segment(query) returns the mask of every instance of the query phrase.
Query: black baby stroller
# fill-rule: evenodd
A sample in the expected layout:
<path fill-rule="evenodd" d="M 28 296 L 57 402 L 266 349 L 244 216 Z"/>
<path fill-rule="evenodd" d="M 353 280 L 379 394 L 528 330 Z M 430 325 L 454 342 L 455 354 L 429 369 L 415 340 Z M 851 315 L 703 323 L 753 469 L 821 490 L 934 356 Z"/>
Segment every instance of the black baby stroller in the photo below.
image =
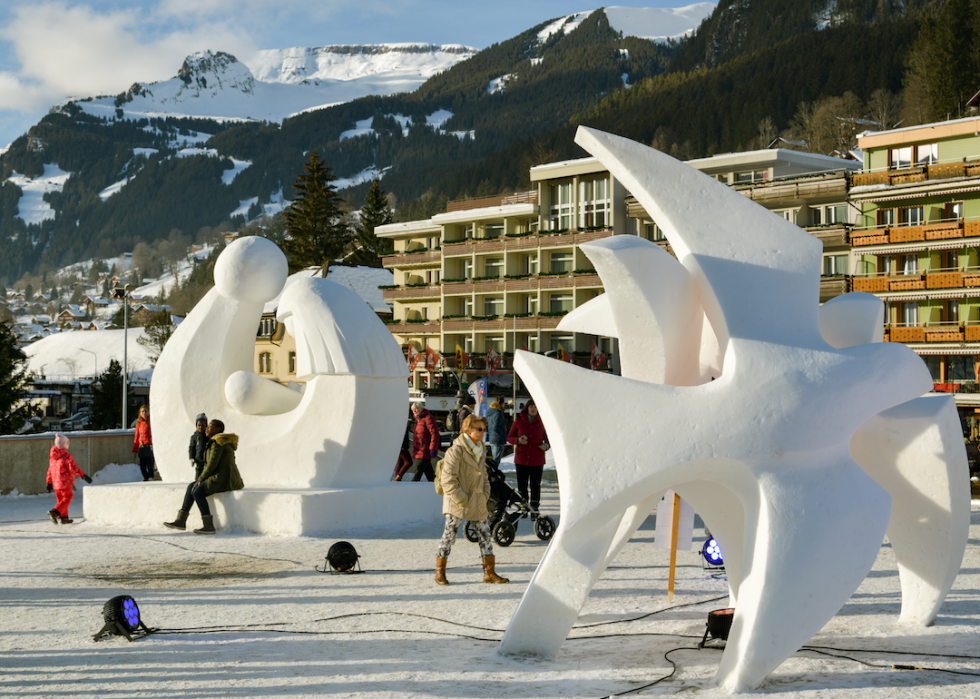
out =
<path fill-rule="evenodd" d="M 533 521 L 535 534 L 542 541 L 549 541 L 554 534 L 556 527 L 555 521 L 549 516 L 541 516 L 532 510 L 528 501 L 522 498 L 519 492 L 508 483 L 504 474 L 488 459 L 486 464 L 491 490 L 490 497 L 487 504 L 489 515 L 488 521 L 494 541 L 501 546 L 509 546 L 515 539 L 519 520 L 529 515 Z M 467 521 L 464 532 L 467 539 L 472 542 L 478 542 L 477 530 L 474 524 Z"/>

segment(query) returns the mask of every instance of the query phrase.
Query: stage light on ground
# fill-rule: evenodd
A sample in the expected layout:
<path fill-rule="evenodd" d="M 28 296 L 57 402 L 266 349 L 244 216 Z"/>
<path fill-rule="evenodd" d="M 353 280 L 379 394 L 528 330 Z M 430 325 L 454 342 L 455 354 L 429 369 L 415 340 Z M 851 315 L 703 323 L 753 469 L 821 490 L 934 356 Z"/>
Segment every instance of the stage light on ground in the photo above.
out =
<path fill-rule="evenodd" d="M 106 635 L 123 635 L 132 643 L 134 634 L 138 637 L 147 635 L 152 632 L 142 621 L 137 603 L 131 596 L 121 595 L 108 600 L 103 607 L 103 617 L 105 624 L 92 640 L 97 641 Z"/>
<path fill-rule="evenodd" d="M 359 556 L 351 543 L 345 541 L 341 541 L 333 544 L 328 550 L 326 557 L 324 568 L 314 567 L 318 572 L 344 573 L 360 573 Z M 353 569 L 357 566 L 357 570 Z"/>
<path fill-rule="evenodd" d="M 709 637 L 712 639 L 718 639 L 727 641 L 733 621 L 734 615 L 734 608 L 726 608 L 709 612 L 706 629 L 703 637 L 698 647 L 703 648 Z"/>
<path fill-rule="evenodd" d="M 702 548 L 702 555 L 705 562 L 710 566 L 716 568 L 720 568 L 724 567 L 724 561 L 721 549 L 717 541 L 712 537 L 707 537 Z"/>

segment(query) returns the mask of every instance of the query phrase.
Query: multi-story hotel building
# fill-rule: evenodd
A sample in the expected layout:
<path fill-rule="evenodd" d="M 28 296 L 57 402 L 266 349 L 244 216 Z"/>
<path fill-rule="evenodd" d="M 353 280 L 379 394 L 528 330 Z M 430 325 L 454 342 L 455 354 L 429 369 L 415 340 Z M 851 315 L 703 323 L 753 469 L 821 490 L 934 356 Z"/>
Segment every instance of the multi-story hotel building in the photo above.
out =
<path fill-rule="evenodd" d="M 457 345 L 472 356 L 466 373 L 483 374 L 488 346 L 505 356 L 502 373 L 509 373 L 509 359 L 516 347 L 543 353 L 561 347 L 586 366 L 593 341 L 615 364 L 615 342 L 610 338 L 565 333 L 556 329 L 562 315 L 602 293 L 601 283 L 580 244 L 614 235 L 639 235 L 670 249 L 659 228 L 633 197 L 593 157 L 538 166 L 529 171 L 534 190 L 510 195 L 450 203 L 447 212 L 424 220 L 379 226 L 377 235 L 393 239 L 395 252 L 382 260 L 394 273 L 394 284 L 384 290 L 384 298 L 394 306 L 390 329 L 402 346 L 422 352 L 428 347 L 444 355 L 446 367 L 455 368 L 454 353 Z M 745 195 L 814 232 L 825 244 L 826 299 L 847 290 L 846 268 L 848 231 L 857 215 L 847 201 L 848 172 L 860 168 L 862 163 L 781 149 L 713 156 L 689 164 L 742 191 Z M 413 388 L 427 387 L 429 376 L 421 362 L 411 378 Z"/>
<path fill-rule="evenodd" d="M 851 232 L 853 289 L 877 294 L 886 303 L 885 332 L 887 340 L 906 343 L 923 357 L 932 374 L 936 390 L 954 393 L 961 413 L 973 413 L 980 400 L 977 390 L 977 369 L 980 358 L 980 117 L 969 118 L 868 134 L 858 139 L 865 158 L 865 172 L 854 177 L 851 201 L 861 209 L 861 224 Z"/>

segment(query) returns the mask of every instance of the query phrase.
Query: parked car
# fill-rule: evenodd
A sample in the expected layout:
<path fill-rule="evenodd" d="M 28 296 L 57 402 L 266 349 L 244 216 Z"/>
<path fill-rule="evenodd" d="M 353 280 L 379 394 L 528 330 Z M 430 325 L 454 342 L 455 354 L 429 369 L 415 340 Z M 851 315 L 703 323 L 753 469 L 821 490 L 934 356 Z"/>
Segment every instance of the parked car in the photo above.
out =
<path fill-rule="evenodd" d="M 63 420 L 59 424 L 59 429 L 62 431 L 67 431 L 80 430 L 88 427 L 90 417 L 88 413 L 80 412 L 72 416 Z"/>

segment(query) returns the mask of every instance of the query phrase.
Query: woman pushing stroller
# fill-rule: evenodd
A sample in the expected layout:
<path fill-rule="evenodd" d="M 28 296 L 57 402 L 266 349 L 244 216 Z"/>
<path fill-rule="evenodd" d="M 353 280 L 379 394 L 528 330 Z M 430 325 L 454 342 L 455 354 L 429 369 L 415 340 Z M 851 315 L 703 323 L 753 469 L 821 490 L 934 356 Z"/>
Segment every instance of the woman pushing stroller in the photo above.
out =
<path fill-rule="evenodd" d="M 467 520 L 476 525 L 484 572 L 484 583 L 508 583 L 509 579 L 497 575 L 488 518 L 487 501 L 490 495 L 490 483 L 486 469 L 486 455 L 484 441 L 487 424 L 486 418 L 471 414 L 464 420 L 460 434 L 446 452 L 440 476 L 443 495 L 443 512 L 446 518 L 444 532 L 438 549 L 435 581 L 440 585 L 449 585 L 446 575 L 447 561 L 462 521 Z"/>

